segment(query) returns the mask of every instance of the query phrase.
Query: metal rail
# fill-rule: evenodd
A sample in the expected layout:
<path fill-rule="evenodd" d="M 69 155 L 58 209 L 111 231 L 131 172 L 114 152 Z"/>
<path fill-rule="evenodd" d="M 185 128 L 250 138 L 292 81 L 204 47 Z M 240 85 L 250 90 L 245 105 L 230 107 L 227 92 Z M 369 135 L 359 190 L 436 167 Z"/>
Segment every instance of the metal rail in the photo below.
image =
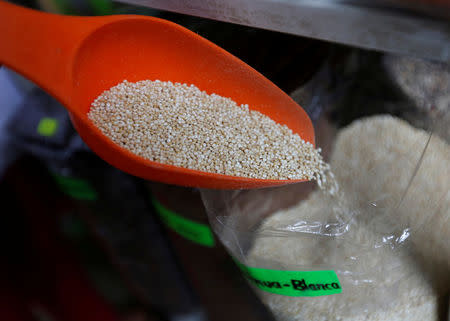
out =
<path fill-rule="evenodd" d="M 371 0 L 346 1 L 332 0 L 118 0 L 122 2 L 190 15 L 287 33 L 379 51 L 409 55 L 443 62 L 450 63 L 450 0 L 448 5 L 442 0 L 442 4 L 423 6 L 424 0 Z M 441 0 L 430 0 L 439 4 Z"/>

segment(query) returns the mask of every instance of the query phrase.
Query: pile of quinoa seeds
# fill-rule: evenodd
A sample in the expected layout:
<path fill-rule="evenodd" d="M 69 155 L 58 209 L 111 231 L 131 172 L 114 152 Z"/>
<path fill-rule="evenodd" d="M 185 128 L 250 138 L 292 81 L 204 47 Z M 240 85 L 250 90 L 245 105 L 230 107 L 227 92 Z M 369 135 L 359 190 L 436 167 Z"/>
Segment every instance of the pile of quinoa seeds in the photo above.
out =
<path fill-rule="evenodd" d="M 324 162 L 320 154 L 320 149 L 315 149 L 312 144 L 303 140 L 286 126 L 277 123 L 259 112 L 249 110 L 248 105 L 237 105 L 233 100 L 214 94 L 209 95 L 192 85 L 168 82 L 146 80 L 133 83 L 126 80 L 102 93 L 92 104 L 88 117 L 103 133 L 119 145 L 135 154 L 156 162 L 207 172 L 244 177 L 266 179 L 316 179 L 321 182 L 324 172 L 329 170 L 328 164 Z"/>

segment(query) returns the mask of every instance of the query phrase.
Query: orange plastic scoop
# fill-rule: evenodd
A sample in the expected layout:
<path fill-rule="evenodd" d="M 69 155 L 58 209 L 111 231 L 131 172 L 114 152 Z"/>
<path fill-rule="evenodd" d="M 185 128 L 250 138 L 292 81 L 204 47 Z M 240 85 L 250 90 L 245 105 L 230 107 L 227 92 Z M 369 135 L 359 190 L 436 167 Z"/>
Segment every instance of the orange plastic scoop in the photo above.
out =
<path fill-rule="evenodd" d="M 76 17 L 48 14 L 27 9 L 0 1 L 0 62 L 24 75 L 59 100 L 69 111 L 74 125 L 81 137 L 93 151 L 110 164 L 126 172 L 142 178 L 171 184 L 209 188 L 230 189 L 265 187 L 298 182 L 291 180 L 266 180 L 227 176 L 182 168 L 150 161 L 137 156 L 118 146 L 100 132 L 87 118 L 87 113 L 93 100 L 102 92 L 126 79 L 132 82 L 147 79 L 193 84 L 210 94 L 215 93 L 232 99 L 240 104 L 245 103 L 276 121 L 286 125 L 305 140 L 314 144 L 314 132 L 312 124 L 304 110 L 276 86 L 256 71 L 224 50 L 194 33 L 174 23 L 151 17 L 126 15 L 101 17 Z"/>

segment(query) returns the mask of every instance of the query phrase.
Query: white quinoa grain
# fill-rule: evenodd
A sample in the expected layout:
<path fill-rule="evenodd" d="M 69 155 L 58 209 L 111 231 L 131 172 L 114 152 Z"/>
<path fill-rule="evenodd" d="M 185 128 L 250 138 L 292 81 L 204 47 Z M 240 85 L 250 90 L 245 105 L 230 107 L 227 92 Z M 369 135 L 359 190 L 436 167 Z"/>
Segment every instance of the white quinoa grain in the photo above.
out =
<path fill-rule="evenodd" d="M 329 170 L 329 166 L 323 160 L 319 151 L 310 143 L 305 141 L 286 126 L 277 123 L 259 112 L 250 110 L 248 105 L 238 105 L 231 99 L 214 94 L 209 95 L 195 86 L 178 83 L 145 80 L 134 83 L 125 81 L 102 93 L 92 104 L 88 117 L 102 132 L 117 144 L 137 155 L 153 161 L 191 169 L 234 176 L 269 179 L 319 179 Z"/>
<path fill-rule="evenodd" d="M 319 297 L 287 297 L 257 290 L 263 301 L 274 313 L 278 321 L 405 321 L 439 321 L 438 306 L 439 298 L 448 294 L 450 289 L 450 241 L 450 183 L 448 167 L 450 156 L 450 145 L 436 136 L 431 138 L 420 167 L 416 167 L 429 136 L 427 132 L 414 128 L 404 121 L 388 115 L 381 115 L 358 120 L 338 133 L 331 159 L 331 167 L 341 188 L 339 197 L 334 198 L 319 191 L 311 193 L 307 199 L 288 209 L 279 211 L 263 221 L 257 232 L 246 263 L 251 266 L 295 270 L 307 270 L 312 267 L 333 268 L 337 273 L 343 289 L 342 294 Z M 345 234 L 334 237 L 318 237 L 311 226 L 310 234 L 301 232 L 300 228 L 305 222 L 324 224 L 336 221 L 336 209 L 342 209 L 354 216 L 349 222 Z M 409 242 L 392 250 L 388 241 L 390 235 L 398 235 L 402 229 L 408 229 Z M 299 231 L 290 237 L 279 231 Z M 406 194 L 404 194 L 412 175 L 416 171 L 415 176 Z"/>

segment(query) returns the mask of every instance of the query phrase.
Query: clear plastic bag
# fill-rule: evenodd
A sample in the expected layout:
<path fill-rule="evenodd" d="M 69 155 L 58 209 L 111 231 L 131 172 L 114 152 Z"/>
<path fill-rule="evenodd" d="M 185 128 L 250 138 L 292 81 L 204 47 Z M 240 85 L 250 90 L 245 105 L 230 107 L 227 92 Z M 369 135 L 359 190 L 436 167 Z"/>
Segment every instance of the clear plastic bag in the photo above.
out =
<path fill-rule="evenodd" d="M 406 320 L 437 321 L 445 318 L 450 290 L 450 188 L 450 150 L 448 138 L 450 111 L 441 108 L 437 117 L 436 110 L 430 107 L 424 115 L 414 99 L 391 84 L 396 78 L 382 70 L 384 61 L 379 55 L 358 52 L 335 64 L 343 67 L 337 71 L 329 64 L 309 84 L 299 91 L 300 102 L 310 114 L 315 124 L 317 146 L 322 147 L 324 157 L 329 162 L 339 187 L 338 191 L 322 190 L 313 182 L 256 190 L 236 190 L 232 191 L 202 190 L 201 194 L 213 229 L 227 249 L 241 267 L 244 275 L 267 306 L 271 309 L 278 320 L 326 321 L 333 320 Z M 320 284 L 321 271 L 334 271 L 342 292 L 327 292 L 326 274 Z M 306 272 L 317 272 L 313 283 Z M 373 81 L 365 78 L 369 73 L 375 77 Z M 287 271 L 285 280 L 278 271 Z M 427 96 L 429 104 L 433 105 L 433 97 Z M 327 122 L 332 114 L 336 123 Z M 313 290 L 299 291 L 311 285 Z"/>
<path fill-rule="evenodd" d="M 232 256 L 244 266 L 250 267 L 250 272 L 244 269 L 244 273 L 263 300 L 281 320 L 436 320 L 438 299 L 449 290 L 450 248 L 447 239 L 450 230 L 448 164 L 450 148 L 444 141 L 391 116 L 382 115 L 356 121 L 338 133 L 330 163 L 340 188 L 338 194 L 332 195 L 315 187 L 312 182 L 269 189 L 233 191 L 202 190 L 202 196 L 213 228 Z M 253 277 L 252 268 L 280 271 L 335 271 L 343 291 L 339 294 L 329 295 L 324 290 L 316 297 L 292 296 L 292 291 L 276 295 L 270 286 L 292 288 L 292 284 L 261 283 Z"/>

